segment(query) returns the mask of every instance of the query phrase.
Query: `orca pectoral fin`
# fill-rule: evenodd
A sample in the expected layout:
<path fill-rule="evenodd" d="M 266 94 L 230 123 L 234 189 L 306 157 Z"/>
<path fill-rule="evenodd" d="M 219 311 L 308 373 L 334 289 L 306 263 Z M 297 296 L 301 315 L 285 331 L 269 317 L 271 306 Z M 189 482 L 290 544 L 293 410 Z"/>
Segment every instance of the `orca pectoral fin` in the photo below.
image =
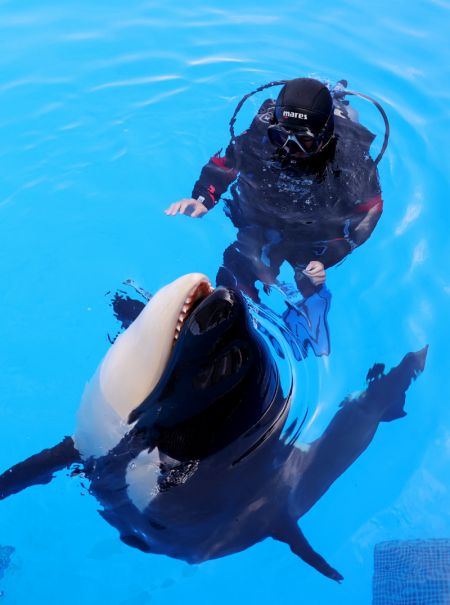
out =
<path fill-rule="evenodd" d="M 326 560 L 318 553 L 313 549 L 294 520 L 288 524 L 272 533 L 272 537 L 289 545 L 292 552 L 298 556 L 305 562 L 327 577 L 334 580 L 339 583 L 345 578 L 341 575 L 337 570 L 330 566 Z"/>
<path fill-rule="evenodd" d="M 49 483 L 52 480 L 54 473 L 69 466 L 73 463 L 82 461 L 80 456 L 74 445 L 72 437 L 65 437 L 60 443 L 51 448 L 46 449 L 15 465 L 3 473 L 0 477 L 0 500 L 4 499 L 23 490 L 33 485 L 40 485 Z"/>

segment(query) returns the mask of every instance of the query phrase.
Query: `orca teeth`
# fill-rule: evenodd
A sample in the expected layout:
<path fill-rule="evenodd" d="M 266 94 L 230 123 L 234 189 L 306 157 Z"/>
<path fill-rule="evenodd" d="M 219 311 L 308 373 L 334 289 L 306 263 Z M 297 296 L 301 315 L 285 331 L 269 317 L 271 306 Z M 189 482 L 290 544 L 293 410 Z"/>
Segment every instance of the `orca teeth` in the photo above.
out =
<path fill-rule="evenodd" d="M 184 323 L 192 310 L 194 304 L 210 295 L 214 290 L 211 284 L 208 280 L 204 279 L 199 282 L 196 286 L 194 286 L 188 294 L 182 306 L 175 330 L 174 343 L 178 338 Z"/>

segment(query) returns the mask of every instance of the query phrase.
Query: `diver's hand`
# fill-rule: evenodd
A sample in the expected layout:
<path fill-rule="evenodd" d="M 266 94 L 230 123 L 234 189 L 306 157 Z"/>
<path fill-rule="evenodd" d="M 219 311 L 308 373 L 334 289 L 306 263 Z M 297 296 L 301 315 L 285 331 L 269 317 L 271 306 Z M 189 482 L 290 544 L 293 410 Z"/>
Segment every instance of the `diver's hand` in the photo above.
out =
<path fill-rule="evenodd" d="M 166 215 L 171 216 L 178 214 L 183 214 L 191 217 L 192 218 L 200 218 L 209 211 L 204 204 L 198 200 L 191 198 L 186 198 L 172 204 L 164 211 Z"/>
<path fill-rule="evenodd" d="M 310 279 L 313 284 L 317 286 L 323 284 L 326 279 L 326 273 L 323 264 L 319 261 L 311 261 L 303 271 L 304 274 Z"/>

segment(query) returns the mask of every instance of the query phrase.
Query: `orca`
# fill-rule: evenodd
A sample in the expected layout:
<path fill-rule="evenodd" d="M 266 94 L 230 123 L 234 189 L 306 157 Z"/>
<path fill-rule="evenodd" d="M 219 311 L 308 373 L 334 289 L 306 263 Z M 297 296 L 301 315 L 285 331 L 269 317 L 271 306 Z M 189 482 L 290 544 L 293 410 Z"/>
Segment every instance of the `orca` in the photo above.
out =
<path fill-rule="evenodd" d="M 367 376 L 367 388 L 354 397 L 345 399 L 323 434 L 313 443 L 296 446 L 298 434 L 295 422 L 285 427 L 293 395 L 294 377 L 282 388 L 278 368 L 263 337 L 256 328 L 241 293 L 225 288 L 214 288 L 203 274 L 186 274 L 157 293 L 110 348 L 83 394 L 74 435 L 10 468 L 0 476 L 0 500 L 33 485 L 49 483 L 57 471 L 74 466 L 90 480 L 90 492 L 102 506 L 101 516 L 118 530 L 122 542 L 147 553 L 163 554 L 195 564 L 236 553 L 269 537 L 287 544 L 297 556 L 326 576 L 340 583 L 344 577 L 312 548 L 297 523 L 369 445 L 380 423 L 403 417 L 407 388 L 424 369 L 427 349 L 405 355 L 399 365 L 385 374 L 383 364 L 375 364 Z"/>

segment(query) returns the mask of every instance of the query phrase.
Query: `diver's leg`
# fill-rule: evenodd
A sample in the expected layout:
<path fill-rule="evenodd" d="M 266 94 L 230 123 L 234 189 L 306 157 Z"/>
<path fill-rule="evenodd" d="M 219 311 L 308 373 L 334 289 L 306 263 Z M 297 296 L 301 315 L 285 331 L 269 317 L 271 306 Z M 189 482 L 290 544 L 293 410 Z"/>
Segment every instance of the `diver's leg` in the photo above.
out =
<path fill-rule="evenodd" d="M 46 449 L 15 465 L 3 473 L 0 477 L 0 500 L 19 492 L 33 485 L 46 484 L 51 481 L 55 472 L 67 467 L 76 462 L 81 462 L 80 456 L 74 445 L 72 437 L 65 437 L 61 442 L 52 448 Z"/>
<path fill-rule="evenodd" d="M 216 276 L 216 285 L 234 289 L 241 291 L 255 301 L 259 303 L 259 293 L 255 286 L 256 276 L 252 273 L 252 269 L 251 265 L 245 257 L 240 252 L 236 242 L 224 250 L 223 259 L 223 263 Z"/>
<path fill-rule="evenodd" d="M 303 271 L 307 264 L 297 257 L 293 259 L 290 255 L 288 259 L 294 270 L 296 284 L 302 298 L 295 294 L 288 296 L 285 301 L 287 308 L 283 315 L 285 323 L 300 348 L 303 357 L 307 356 L 308 348 L 311 348 L 316 356 L 329 355 L 330 351 L 330 337 L 327 317 L 331 302 L 331 294 L 325 284 L 314 286 L 308 277 L 304 275 Z"/>
<path fill-rule="evenodd" d="M 220 268 L 217 275 L 216 280 L 217 285 L 236 288 L 240 290 L 257 302 L 259 302 L 259 294 L 254 282 L 259 281 L 265 283 L 274 281 L 273 270 L 262 261 L 262 255 L 263 249 L 266 243 L 265 234 L 265 230 L 257 226 L 242 228 L 238 233 L 237 241 L 235 242 L 225 250 L 223 258 L 223 264 Z"/>
<path fill-rule="evenodd" d="M 267 294 L 270 292 L 270 286 L 276 283 L 278 285 L 277 279 L 282 264 L 286 258 L 285 241 L 281 233 L 277 230 L 269 228 L 264 229 L 265 242 L 262 251 L 262 260 L 267 268 L 266 271 L 265 279 L 260 278 L 264 285 L 264 289 Z"/>

